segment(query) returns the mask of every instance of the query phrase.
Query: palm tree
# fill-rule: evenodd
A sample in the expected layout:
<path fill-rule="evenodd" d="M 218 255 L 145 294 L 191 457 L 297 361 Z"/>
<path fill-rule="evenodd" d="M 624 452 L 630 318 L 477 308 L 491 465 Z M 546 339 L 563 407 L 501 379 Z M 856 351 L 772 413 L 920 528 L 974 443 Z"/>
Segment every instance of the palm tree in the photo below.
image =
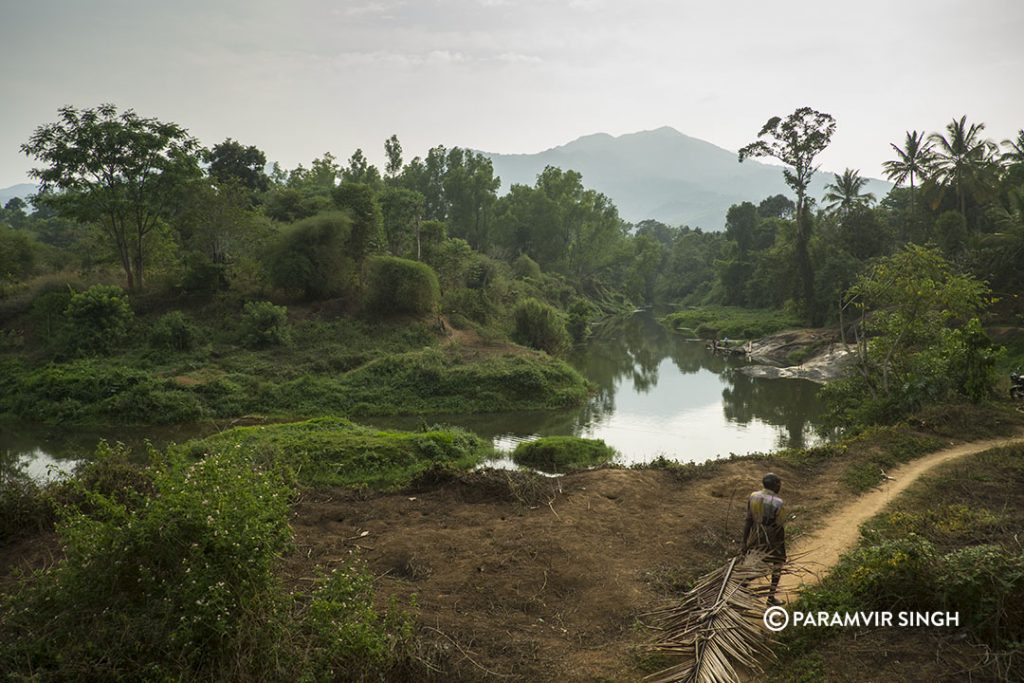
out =
<path fill-rule="evenodd" d="M 967 125 L 966 116 L 962 116 L 959 120 L 955 119 L 946 126 L 948 137 L 938 133 L 931 134 L 928 139 L 934 146 L 933 180 L 940 186 L 954 185 L 956 191 L 961 215 L 966 224 L 966 194 L 977 182 L 984 169 L 988 166 L 995 148 L 992 142 L 981 138 L 981 133 L 986 126 L 982 123 Z"/>
<path fill-rule="evenodd" d="M 861 190 L 867 185 L 868 179 L 860 177 L 858 171 L 847 168 L 842 175 L 834 174 L 835 182 L 825 186 L 827 191 L 823 199 L 829 203 L 827 208 L 838 211 L 845 216 L 849 214 L 855 208 L 868 206 L 875 201 L 874 193 L 862 193 Z"/>
<path fill-rule="evenodd" d="M 1018 131 L 1017 136 L 1015 140 L 1008 139 L 1002 141 L 1002 145 L 1006 147 L 1007 151 L 1002 154 L 1000 158 L 1005 163 L 1014 165 L 1024 163 L 1024 129 Z"/>
<path fill-rule="evenodd" d="M 993 269 L 993 279 L 1006 289 L 1015 291 L 1019 290 L 1021 282 L 1020 267 L 1024 259 L 1024 185 L 1010 190 L 1007 195 L 1007 205 L 995 203 L 988 208 L 988 215 L 997 232 L 983 236 L 981 248 L 989 253 L 987 260 Z"/>
<path fill-rule="evenodd" d="M 924 142 L 924 132 L 915 131 L 906 131 L 906 139 L 902 148 L 893 143 L 889 144 L 897 154 L 897 158 L 883 163 L 884 173 L 897 187 L 908 180 L 910 185 L 911 215 L 915 215 L 915 177 L 920 178 L 927 175 L 929 166 L 932 160 L 932 152 L 931 145 Z"/>

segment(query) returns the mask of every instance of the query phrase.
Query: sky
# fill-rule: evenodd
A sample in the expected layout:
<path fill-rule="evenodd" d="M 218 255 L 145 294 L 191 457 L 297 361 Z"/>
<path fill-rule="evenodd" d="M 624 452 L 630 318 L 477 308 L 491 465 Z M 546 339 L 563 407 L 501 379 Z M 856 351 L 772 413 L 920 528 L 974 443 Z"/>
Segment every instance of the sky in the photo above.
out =
<path fill-rule="evenodd" d="M 258 147 L 287 169 L 330 152 L 344 161 L 357 147 L 382 166 L 384 139 L 397 133 L 408 159 L 438 144 L 505 153 L 535 153 L 593 132 L 620 134 L 668 126 L 733 151 L 753 140 L 766 119 L 808 106 L 835 116 L 838 130 L 820 160 L 824 169 L 854 168 L 876 177 L 907 129 L 939 131 L 955 116 L 986 123 L 986 136 L 1000 142 L 1024 126 L 1024 4 L 1018 0 L 864 0 L 858 2 L 731 0 L 564 0 L 175 0 L 1 0 L 0 5 L 0 54 L 4 97 L 0 101 L 0 188 L 27 181 L 33 162 L 18 151 L 37 126 L 53 121 L 60 106 L 90 107 L 107 102 L 184 126 L 207 147 L 230 137 Z"/>

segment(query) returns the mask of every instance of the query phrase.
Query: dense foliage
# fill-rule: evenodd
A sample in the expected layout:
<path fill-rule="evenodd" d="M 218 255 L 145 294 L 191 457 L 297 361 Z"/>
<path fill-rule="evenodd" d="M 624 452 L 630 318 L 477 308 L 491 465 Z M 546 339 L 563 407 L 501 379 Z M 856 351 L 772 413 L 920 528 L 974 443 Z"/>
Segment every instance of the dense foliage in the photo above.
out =
<path fill-rule="evenodd" d="M 113 354 L 112 367 L 152 376 L 125 385 L 177 417 L 233 412 L 245 405 L 266 405 L 267 387 L 246 376 L 255 351 L 281 353 L 291 338 L 303 363 L 330 339 L 295 332 L 303 321 L 327 324 L 362 312 L 365 319 L 388 319 L 390 313 L 439 314 L 436 330 L 473 330 L 469 338 L 488 342 L 513 340 L 555 354 L 586 338 L 598 318 L 642 306 L 669 305 L 682 312 L 668 319 L 681 333 L 752 338 L 795 323 L 840 324 L 850 341 L 860 320 L 863 346 L 860 392 L 875 401 L 876 410 L 861 410 L 844 398 L 837 409 L 847 421 L 870 421 L 957 396 L 979 401 L 990 392 L 997 355 L 984 339 L 984 327 L 1019 324 L 1021 279 L 1018 256 L 1024 251 L 1024 160 L 1019 137 L 998 144 L 985 138 L 985 126 L 960 116 L 936 133 L 909 131 L 884 169 L 897 186 L 883 198 L 865 192 L 865 179 L 856 168 L 834 175 L 820 204 L 807 192 L 819 157 L 838 127 L 831 115 L 805 107 L 768 120 L 740 157 L 771 156 L 781 161 L 793 196 L 752 197 L 730 208 L 722 233 L 646 220 L 632 226 L 621 219 L 613 203 L 571 169 L 545 168 L 532 185 L 513 185 L 505 195 L 487 157 L 463 148 L 438 147 L 407 160 L 395 135 L 384 142 L 387 165 L 382 173 L 358 149 L 344 162 L 329 153 L 295 168 L 266 170 L 266 156 L 258 148 L 230 138 L 203 151 L 182 127 L 104 105 L 93 109 L 61 108 L 57 122 L 40 126 L 22 150 L 36 159 L 43 192 L 30 203 L 15 198 L 0 210 L 0 342 L 21 365 L 14 381 L 75 355 Z M 971 316 L 929 320 L 932 341 L 891 334 L 909 318 L 885 319 L 887 306 L 876 300 L 863 318 L 851 303 L 886 258 L 914 252 L 926 246 L 952 275 L 986 283 L 999 302 L 994 314 L 979 306 Z M 369 413 L 385 407 L 361 390 L 357 401 L 326 400 L 338 380 L 323 369 L 348 373 L 393 351 L 413 352 L 440 342 L 437 336 L 385 350 L 366 337 L 364 346 L 328 351 L 309 372 L 297 372 L 286 380 L 311 391 L 283 393 L 303 405 L 345 405 Z M 90 313 L 86 323 L 66 299 L 69 282 L 79 294 L 123 276 L 131 289 L 120 321 Z M 896 339 L 903 350 L 877 366 L 879 382 L 872 380 L 866 353 L 886 356 L 885 339 Z M 107 153 L 120 160 L 107 178 L 95 179 L 95 158 Z M 697 307 L 724 306 L 702 321 Z M 70 401 L 62 413 L 77 413 L 83 406 Z M 428 404 L 422 395 L 408 396 L 417 407 Z"/>
<path fill-rule="evenodd" d="M 148 490 L 135 492 L 125 481 L 113 489 L 97 484 L 96 472 L 122 472 L 123 450 L 101 444 L 92 474 L 63 483 L 57 529 L 64 551 L 63 559 L 0 596 L 0 668 L 7 674 L 43 681 L 186 680 L 329 680 L 342 670 L 350 680 L 383 680 L 391 668 L 402 666 L 400 645 L 410 634 L 407 618 L 398 611 L 379 612 L 373 605 L 372 583 L 364 570 L 351 561 L 321 575 L 310 591 L 286 592 L 278 573 L 281 555 L 290 546 L 289 507 L 295 476 L 284 464 L 254 457 L 248 449 L 231 448 L 197 461 L 153 453 L 151 466 L 135 474 Z"/>
<path fill-rule="evenodd" d="M 426 264 L 406 259 L 387 256 L 374 256 L 366 261 L 366 308 L 375 313 L 402 313 L 416 315 L 425 315 L 437 310 L 440 300 L 440 287 L 436 273 Z"/>

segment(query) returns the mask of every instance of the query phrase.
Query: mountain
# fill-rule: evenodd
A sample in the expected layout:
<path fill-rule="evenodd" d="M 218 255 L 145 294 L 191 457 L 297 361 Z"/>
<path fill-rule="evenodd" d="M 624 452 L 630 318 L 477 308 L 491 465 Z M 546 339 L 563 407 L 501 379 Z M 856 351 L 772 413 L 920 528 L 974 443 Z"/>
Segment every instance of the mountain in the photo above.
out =
<path fill-rule="evenodd" d="M 780 193 L 793 197 L 783 178 L 781 167 L 749 160 L 739 164 L 736 153 L 699 139 L 687 136 L 669 126 L 653 130 L 615 136 L 602 133 L 585 136 L 561 146 L 534 154 L 501 154 L 482 152 L 492 160 L 495 174 L 501 177 L 503 193 L 513 184 L 533 185 L 538 174 L 548 165 L 580 171 L 585 186 L 600 191 L 612 199 L 624 219 L 633 223 L 652 218 L 671 225 L 687 225 L 712 230 L 723 230 L 727 210 L 731 205 L 745 201 L 758 203 L 766 197 Z M 824 193 L 824 186 L 834 180 L 831 172 L 819 171 L 812 180 L 809 195 L 819 199 Z M 871 178 L 866 189 L 880 199 L 890 190 L 891 184 Z"/>
<path fill-rule="evenodd" d="M 5 188 L 0 188 L 0 206 L 4 205 L 11 199 L 15 197 L 19 197 L 26 200 L 28 196 L 36 193 L 38 189 L 36 185 L 26 183 L 22 183 Z"/>

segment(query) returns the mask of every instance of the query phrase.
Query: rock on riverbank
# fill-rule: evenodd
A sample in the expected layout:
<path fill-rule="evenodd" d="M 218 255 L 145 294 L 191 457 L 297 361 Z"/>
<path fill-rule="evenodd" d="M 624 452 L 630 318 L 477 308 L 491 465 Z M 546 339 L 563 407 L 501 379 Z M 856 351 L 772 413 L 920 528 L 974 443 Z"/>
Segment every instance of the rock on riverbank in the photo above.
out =
<path fill-rule="evenodd" d="M 787 378 L 804 379 L 823 384 L 842 377 L 855 360 L 854 347 L 841 343 L 836 330 L 792 330 L 765 337 L 750 344 L 749 356 L 757 364 L 741 367 L 739 371 L 752 377 L 769 378 Z"/>

